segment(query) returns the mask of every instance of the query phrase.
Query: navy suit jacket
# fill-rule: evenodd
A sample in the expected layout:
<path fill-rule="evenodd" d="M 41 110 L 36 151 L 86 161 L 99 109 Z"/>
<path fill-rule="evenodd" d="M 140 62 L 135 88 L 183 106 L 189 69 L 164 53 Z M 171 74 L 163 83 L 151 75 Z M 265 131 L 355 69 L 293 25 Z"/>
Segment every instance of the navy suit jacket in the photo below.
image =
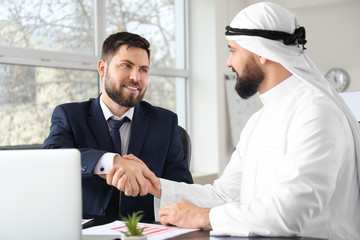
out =
<path fill-rule="evenodd" d="M 115 152 L 113 146 L 108 126 L 100 106 L 100 97 L 83 102 L 77 103 L 68 103 L 57 106 L 54 110 L 51 120 L 50 134 L 43 144 L 43 148 L 76 148 L 80 150 L 81 154 L 82 188 L 82 194 L 83 214 L 94 215 L 103 215 L 108 205 L 113 191 L 119 191 L 111 186 L 107 185 L 106 180 L 92 173 L 99 158 L 106 152 Z M 187 160 L 184 156 L 182 145 L 178 129 L 178 122 L 176 114 L 168 110 L 158 107 L 153 106 L 143 101 L 135 107 L 131 128 L 128 150 L 128 154 L 132 153 L 143 161 L 154 174 L 159 177 L 175 181 L 191 183 L 193 182 L 188 166 Z M 127 197 L 122 192 L 120 209 L 121 215 L 126 216 L 134 211 L 143 210 L 145 214 L 144 220 L 154 220 L 153 196 L 149 194 L 141 197 Z"/>

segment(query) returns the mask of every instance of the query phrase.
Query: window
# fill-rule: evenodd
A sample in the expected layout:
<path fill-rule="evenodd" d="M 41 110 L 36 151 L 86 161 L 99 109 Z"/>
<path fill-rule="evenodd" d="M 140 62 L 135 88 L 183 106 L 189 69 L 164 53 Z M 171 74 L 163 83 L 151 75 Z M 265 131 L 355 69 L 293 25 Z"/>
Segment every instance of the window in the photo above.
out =
<path fill-rule="evenodd" d="M 135 0 L 108 0 L 105 7 L 106 11 L 106 34 L 108 35 L 112 33 L 125 30 L 125 31 L 134 32 L 146 37 L 152 46 L 151 51 L 152 56 L 151 57 L 152 66 L 159 67 L 181 68 L 182 70 L 185 66 L 184 58 L 185 48 L 182 38 L 184 34 L 180 33 L 179 40 L 177 37 L 177 26 L 181 32 L 185 23 L 183 7 L 179 7 L 176 10 L 175 0 Z M 176 52 L 177 48 L 180 48 L 180 51 Z M 177 59 L 176 55 L 180 55 Z"/>
<path fill-rule="evenodd" d="M 151 66 L 148 89 L 144 99 L 152 104 L 164 107 L 178 113 L 180 124 L 186 127 L 186 87 L 188 72 L 186 68 L 185 13 L 185 0 L 80 0 L 76 1 L 68 0 L 2 0 L 0 5 L 0 76 L 0 126 L 2 133 L 0 140 L 0 146 L 11 146 L 35 144 L 42 144 L 49 132 L 51 114 L 55 106 L 62 103 L 87 100 L 92 97 L 97 97 L 100 91 L 97 70 L 97 62 L 100 54 L 102 41 L 110 34 L 119 31 L 127 31 L 137 33 L 148 39 L 151 45 Z"/>
<path fill-rule="evenodd" d="M 90 96 L 96 96 L 98 91 L 97 73 L 93 71 L 82 71 L 70 69 L 57 69 L 55 68 L 0 64 L 0 116 L 0 127 L 2 134 L 0 142 L 2 146 L 41 144 L 49 133 L 50 118 L 53 109 L 58 103 L 78 101 L 82 101 Z"/>
<path fill-rule="evenodd" d="M 22 0 L 4 0 L 0 2 L 0 10 L 2 14 L 0 16 L 0 45 L 11 47 L 17 47 L 62 52 L 77 53 L 94 55 L 94 10 L 93 1 L 83 0 L 84 1 L 62 0 L 36 0 L 32 1 Z"/>
<path fill-rule="evenodd" d="M 145 37 L 151 43 L 151 67 L 148 90 L 145 99 L 152 104 L 164 107 L 178 113 L 179 120 L 179 124 L 186 127 L 186 88 L 185 86 L 188 74 L 186 70 L 185 52 L 185 2 L 182 0 L 120 0 L 107 0 L 105 5 L 106 19 L 106 35 L 116 32 L 123 31 L 135 32 Z"/>

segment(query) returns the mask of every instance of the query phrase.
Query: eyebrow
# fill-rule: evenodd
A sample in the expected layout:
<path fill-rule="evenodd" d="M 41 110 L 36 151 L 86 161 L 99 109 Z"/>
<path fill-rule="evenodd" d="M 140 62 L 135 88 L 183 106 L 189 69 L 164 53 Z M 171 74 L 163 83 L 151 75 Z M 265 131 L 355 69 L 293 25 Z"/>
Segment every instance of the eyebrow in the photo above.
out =
<path fill-rule="evenodd" d="M 123 63 L 124 62 L 129 64 L 133 66 L 135 66 L 135 62 L 134 64 L 132 61 L 125 59 L 124 60 L 120 60 L 120 63 Z M 149 66 L 147 65 L 143 65 L 139 67 L 143 69 L 145 69 L 143 68 L 149 69 Z"/>

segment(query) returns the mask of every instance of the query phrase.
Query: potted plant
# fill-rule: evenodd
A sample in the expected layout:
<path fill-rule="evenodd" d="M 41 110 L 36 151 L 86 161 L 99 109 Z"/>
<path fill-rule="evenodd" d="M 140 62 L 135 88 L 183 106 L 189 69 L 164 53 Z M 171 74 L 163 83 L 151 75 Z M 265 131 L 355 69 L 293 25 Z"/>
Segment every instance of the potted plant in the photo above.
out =
<path fill-rule="evenodd" d="M 126 217 L 122 217 L 122 219 L 125 223 L 126 227 L 127 227 L 128 231 L 120 231 L 123 233 L 122 240 L 143 240 L 147 239 L 147 235 L 143 233 L 144 228 L 138 229 L 137 224 L 138 226 L 138 222 L 142 219 L 143 215 L 143 211 L 139 211 L 137 212 L 133 212 L 131 216 L 129 215 Z"/>

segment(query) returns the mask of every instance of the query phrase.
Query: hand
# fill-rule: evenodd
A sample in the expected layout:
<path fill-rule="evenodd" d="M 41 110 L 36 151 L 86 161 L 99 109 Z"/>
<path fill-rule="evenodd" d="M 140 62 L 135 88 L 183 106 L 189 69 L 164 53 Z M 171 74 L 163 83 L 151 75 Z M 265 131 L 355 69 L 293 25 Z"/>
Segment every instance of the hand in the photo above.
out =
<path fill-rule="evenodd" d="M 210 209 L 201 208 L 184 199 L 182 199 L 174 204 L 167 205 L 160 209 L 159 214 L 159 218 L 160 222 L 164 225 L 173 225 L 184 228 L 203 228 L 210 229 L 212 228 L 210 223 L 209 216 Z"/>
<path fill-rule="evenodd" d="M 131 188 L 132 190 L 131 184 L 126 180 L 128 179 L 126 175 L 122 175 L 118 182 L 118 189 L 124 189 L 125 194 L 129 196 L 130 195 L 126 194 L 132 191 Z M 162 191 L 160 187 L 160 189 L 156 189 L 151 182 L 147 179 L 146 180 L 146 181 L 148 185 L 148 193 L 149 193 L 156 197 L 161 198 L 161 195 Z"/>
<path fill-rule="evenodd" d="M 146 181 L 148 185 L 148 193 L 149 193 L 159 198 L 161 197 L 161 186 L 160 181 L 158 178 L 155 185 L 150 181 L 147 178 Z M 133 160 L 142 164 L 147 167 L 140 159 L 136 157 L 132 154 L 128 155 L 124 155 L 123 157 L 126 159 Z M 126 175 L 123 175 L 124 179 L 120 179 L 121 183 L 128 187 L 130 187 L 131 186 L 127 185 L 129 183 L 126 183 L 127 178 Z M 159 185 L 156 187 L 154 186 Z"/>
<path fill-rule="evenodd" d="M 161 188 L 159 179 L 155 175 L 154 173 L 150 171 L 146 165 L 141 160 L 130 154 L 123 157 L 117 155 L 114 159 L 114 166 L 110 169 L 106 175 L 106 179 L 108 184 L 113 186 L 124 192 L 128 196 L 136 196 L 139 194 L 142 196 L 149 193 L 149 185 L 153 185 L 155 189 L 160 190 Z"/>

